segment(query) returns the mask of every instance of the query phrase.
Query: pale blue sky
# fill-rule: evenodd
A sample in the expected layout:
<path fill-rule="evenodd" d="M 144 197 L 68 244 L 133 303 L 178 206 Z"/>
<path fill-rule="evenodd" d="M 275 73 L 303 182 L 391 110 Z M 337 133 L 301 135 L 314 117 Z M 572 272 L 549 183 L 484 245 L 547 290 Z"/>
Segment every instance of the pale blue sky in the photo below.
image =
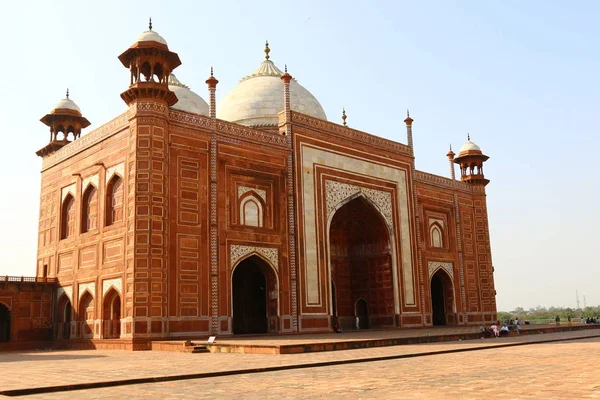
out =
<path fill-rule="evenodd" d="M 339 122 L 342 107 L 346 107 L 349 126 L 405 143 L 404 112 L 409 107 L 414 121 L 414 135 L 417 169 L 448 176 L 447 149 L 450 142 L 457 150 L 468 134 L 491 157 L 486 166 L 489 217 L 499 310 L 540 305 L 574 306 L 576 288 L 589 305 L 600 305 L 600 263 L 597 253 L 600 213 L 598 205 L 600 167 L 597 162 L 600 79 L 599 73 L 600 2 L 515 1 L 308 1 L 254 2 L 224 1 L 120 2 L 12 1 L 2 5 L 3 56 L 0 65 L 0 100 L 3 152 L 0 162 L 4 187 L 0 202 L 0 231 L 1 275 L 34 275 L 35 268 L 41 161 L 34 152 L 47 143 L 48 131 L 39 120 L 64 94 L 66 87 L 92 124 L 87 133 L 126 110 L 119 94 L 128 87 L 129 75 L 117 58 L 147 26 L 147 18 L 152 15 L 154 26 L 184 62 L 175 72 L 180 80 L 207 99 L 205 82 L 212 64 L 220 82 L 217 93 L 219 98 L 261 63 L 265 38 L 271 42 L 271 58 L 280 68 L 287 62 L 290 73 L 319 99 L 331 121 Z"/>

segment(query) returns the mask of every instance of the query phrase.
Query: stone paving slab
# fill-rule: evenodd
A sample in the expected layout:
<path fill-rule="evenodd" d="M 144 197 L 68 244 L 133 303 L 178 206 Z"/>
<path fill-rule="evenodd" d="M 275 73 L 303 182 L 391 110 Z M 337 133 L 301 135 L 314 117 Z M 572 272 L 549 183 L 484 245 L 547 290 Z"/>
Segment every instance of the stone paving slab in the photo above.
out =
<path fill-rule="evenodd" d="M 156 383 L 34 395 L 24 397 L 33 400 L 55 400 L 79 398 L 98 399 L 261 399 L 469 399 L 503 400 L 515 399 L 600 399 L 600 374 L 598 366 L 598 356 L 600 352 L 600 338 L 589 339 L 500 348 L 488 347 L 483 351 L 475 351 L 332 366 L 181 381 Z M 330 355 L 340 353 L 324 353 Z"/>
<path fill-rule="evenodd" d="M 166 377 L 200 376 L 202 374 L 237 374 L 270 368 L 276 368 L 313 365 L 320 363 L 331 365 L 336 363 L 351 362 L 363 362 L 367 360 L 403 357 L 414 357 L 429 354 L 453 351 L 460 352 L 504 346 L 515 346 L 532 343 L 583 338 L 595 335 L 600 336 L 600 332 L 592 330 L 504 338 L 375 348 L 318 353 L 310 353 L 290 355 L 266 355 L 223 353 L 204 353 L 200 354 L 159 352 L 134 352 L 90 350 L 86 351 L 52 351 L 18 352 L 0 354 L 0 368 L 2 375 L 0 382 L 0 392 L 37 388 L 120 381 L 126 379 L 136 379 L 151 380 Z"/>

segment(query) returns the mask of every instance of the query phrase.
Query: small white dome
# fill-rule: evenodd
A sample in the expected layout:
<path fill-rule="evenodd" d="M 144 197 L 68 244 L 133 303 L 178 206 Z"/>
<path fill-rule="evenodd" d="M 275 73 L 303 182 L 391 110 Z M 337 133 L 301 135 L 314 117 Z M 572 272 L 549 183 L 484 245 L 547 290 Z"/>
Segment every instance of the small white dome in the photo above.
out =
<path fill-rule="evenodd" d="M 209 106 L 203 98 L 194 92 L 187 86 L 179 81 L 174 74 L 171 73 L 169 77 L 169 89 L 175 93 L 178 99 L 178 102 L 170 108 L 204 116 L 209 116 Z"/>
<path fill-rule="evenodd" d="M 155 32 L 151 30 L 149 30 L 140 34 L 136 39 L 134 43 L 148 41 L 154 41 L 163 44 L 167 47 L 167 43 L 165 39 Z"/>
<path fill-rule="evenodd" d="M 469 140 L 467 140 L 467 142 L 460 148 L 459 153 L 461 153 L 469 151 L 477 151 L 481 152 L 481 150 L 479 146 Z"/>
<path fill-rule="evenodd" d="M 280 78 L 283 72 L 276 67 L 272 61 L 266 59 L 252 74 L 241 79 L 238 85 L 225 95 L 221 100 L 217 108 L 217 118 L 249 126 L 266 125 L 278 125 L 278 112 L 283 111 L 283 83 Z M 323 120 L 327 119 L 325 112 L 316 98 L 306 89 L 293 79 L 290 83 L 290 97 L 291 109 Z"/>
<path fill-rule="evenodd" d="M 81 111 L 79 107 L 70 99 L 69 98 L 65 98 L 56 103 L 53 107 L 51 111 L 52 112 L 56 110 L 57 109 L 68 109 L 76 111 L 80 113 L 81 113 Z"/>

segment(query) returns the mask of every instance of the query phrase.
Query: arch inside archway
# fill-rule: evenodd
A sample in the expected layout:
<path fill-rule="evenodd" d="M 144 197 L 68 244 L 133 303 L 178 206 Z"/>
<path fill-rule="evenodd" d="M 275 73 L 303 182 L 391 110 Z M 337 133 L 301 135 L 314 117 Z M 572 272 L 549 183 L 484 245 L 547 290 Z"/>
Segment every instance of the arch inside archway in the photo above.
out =
<path fill-rule="evenodd" d="M 234 270 L 232 278 L 233 328 L 233 334 L 240 334 L 278 332 L 278 292 L 277 277 L 271 266 L 261 258 L 256 255 L 252 255 L 237 264 Z"/>
<path fill-rule="evenodd" d="M 455 325 L 454 298 L 452 280 L 444 270 L 440 269 L 431 278 L 430 286 L 432 313 L 432 322 L 434 326 Z"/>
<path fill-rule="evenodd" d="M 331 276 L 336 286 L 331 303 L 336 305 L 338 322 L 342 328 L 350 329 L 356 326 L 356 315 L 360 311 L 361 327 L 379 327 L 394 326 L 394 281 L 392 267 L 392 255 L 388 227 L 377 209 L 361 196 L 350 201 L 338 209 L 332 218 L 329 233 Z M 360 298 L 366 303 L 365 308 L 357 309 L 356 304 Z"/>
<path fill-rule="evenodd" d="M 0 343 L 5 342 L 10 342 L 11 326 L 11 312 L 7 305 L 0 303 Z"/>
<path fill-rule="evenodd" d="M 66 294 L 63 294 L 60 298 L 58 302 L 58 306 L 57 321 L 58 325 L 57 332 L 57 339 L 69 339 L 71 335 L 72 306 L 70 300 Z"/>
<path fill-rule="evenodd" d="M 113 288 L 111 288 L 104 297 L 103 312 L 103 334 L 104 338 L 120 338 L 121 302 L 121 298 L 118 292 Z"/>
<path fill-rule="evenodd" d="M 93 324 L 94 316 L 94 300 L 92 295 L 87 291 L 81 296 L 78 312 L 79 310 L 80 331 L 82 336 L 88 336 L 93 335 L 93 328 L 89 325 Z"/>

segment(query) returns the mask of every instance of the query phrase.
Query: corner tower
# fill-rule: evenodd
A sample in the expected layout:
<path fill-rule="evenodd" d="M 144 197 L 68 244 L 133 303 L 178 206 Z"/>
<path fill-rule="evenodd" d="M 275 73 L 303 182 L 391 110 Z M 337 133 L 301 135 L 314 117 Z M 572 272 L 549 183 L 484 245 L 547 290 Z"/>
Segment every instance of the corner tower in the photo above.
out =
<path fill-rule="evenodd" d="M 168 187 L 169 167 L 169 107 L 179 102 L 177 96 L 169 87 L 171 72 L 182 63 L 177 54 L 169 50 L 166 40 L 153 30 L 151 19 L 149 29 L 141 34 L 129 48 L 119 56 L 119 60 L 130 72 L 130 87 L 120 95 L 129 107 L 129 157 L 127 207 L 128 224 L 126 258 L 126 285 L 134 291 L 133 296 L 126 296 L 124 309 L 127 322 L 131 321 L 131 333 L 135 347 L 145 348 L 143 344 L 151 338 L 166 337 L 168 326 L 162 322 L 168 315 L 169 261 L 168 236 L 169 208 L 170 204 Z"/>
<path fill-rule="evenodd" d="M 37 156 L 44 157 L 53 153 L 64 146 L 69 143 L 68 135 L 72 133 L 74 141 L 79 138 L 82 130 L 90 125 L 89 121 L 83 117 L 80 109 L 75 102 L 69 98 L 69 91 L 67 88 L 66 97 L 55 104 L 50 113 L 45 115 L 40 121 L 47 125 L 50 129 L 50 140 L 48 144 L 36 152 Z M 62 138 L 59 138 L 59 133 L 62 133 Z"/>

